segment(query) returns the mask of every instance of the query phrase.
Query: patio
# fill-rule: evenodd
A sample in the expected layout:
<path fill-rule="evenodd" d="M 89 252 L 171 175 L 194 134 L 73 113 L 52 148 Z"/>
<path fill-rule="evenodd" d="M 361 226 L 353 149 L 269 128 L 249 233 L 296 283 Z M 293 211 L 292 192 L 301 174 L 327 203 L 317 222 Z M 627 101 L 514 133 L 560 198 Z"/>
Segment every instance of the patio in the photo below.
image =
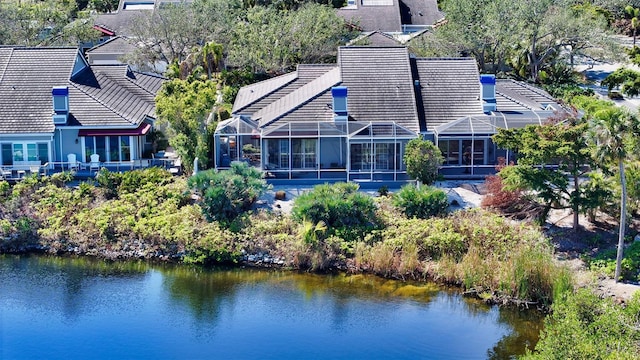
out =
<path fill-rule="evenodd" d="M 34 174 L 43 175 L 47 176 L 65 171 L 70 171 L 74 173 L 74 177 L 80 179 L 86 179 L 94 177 L 100 169 L 105 168 L 112 172 L 120 172 L 144 169 L 152 167 L 159 167 L 165 169 L 175 175 L 182 174 L 182 168 L 180 159 L 174 153 L 160 153 L 161 156 L 156 156 L 151 159 L 138 159 L 129 161 L 109 162 L 49 162 L 42 164 L 38 161 L 34 161 L 0 167 L 0 179 L 6 180 L 12 182 L 19 181 Z"/>

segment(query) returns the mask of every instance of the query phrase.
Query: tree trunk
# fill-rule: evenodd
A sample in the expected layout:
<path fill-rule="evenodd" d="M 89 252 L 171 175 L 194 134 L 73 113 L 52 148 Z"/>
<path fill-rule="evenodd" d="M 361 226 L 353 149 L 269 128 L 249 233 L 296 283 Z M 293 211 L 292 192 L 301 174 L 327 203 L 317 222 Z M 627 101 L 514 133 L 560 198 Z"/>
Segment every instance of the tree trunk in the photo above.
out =
<path fill-rule="evenodd" d="M 573 232 L 577 232 L 579 228 L 579 210 L 578 205 L 579 203 L 575 197 L 571 197 L 574 199 L 572 199 L 573 203 L 571 204 L 573 213 Z M 576 194 L 576 196 L 580 196 L 579 189 L 579 180 L 578 176 L 574 176 L 574 194 Z"/>
<path fill-rule="evenodd" d="M 620 175 L 621 183 L 621 197 L 620 220 L 619 235 L 617 253 L 615 275 L 615 281 L 618 282 L 621 274 L 621 264 L 623 256 L 624 237 L 625 233 L 626 223 L 626 194 L 627 190 L 626 185 L 625 171 L 624 166 L 623 159 L 618 159 Z"/>

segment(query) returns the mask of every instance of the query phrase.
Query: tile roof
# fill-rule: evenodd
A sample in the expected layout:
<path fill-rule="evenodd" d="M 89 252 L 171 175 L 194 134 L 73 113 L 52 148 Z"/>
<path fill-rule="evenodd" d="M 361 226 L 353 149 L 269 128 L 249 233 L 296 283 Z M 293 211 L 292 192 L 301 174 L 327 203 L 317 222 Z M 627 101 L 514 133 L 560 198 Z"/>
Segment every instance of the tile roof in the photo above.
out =
<path fill-rule="evenodd" d="M 373 31 L 364 33 L 348 43 L 347 45 L 360 45 L 383 46 L 396 46 L 401 45 L 401 42 L 396 39 L 392 36 L 379 31 Z"/>
<path fill-rule="evenodd" d="M 498 79 L 496 82 L 496 90 L 497 110 L 502 111 L 527 109 L 532 110 L 543 110 L 549 105 L 559 111 L 562 107 L 552 96 L 545 91 L 525 83 L 509 79 Z"/>
<path fill-rule="evenodd" d="M 117 12 L 97 15 L 94 21 L 94 25 L 102 26 L 112 30 L 117 35 L 132 35 L 130 28 L 132 23 L 136 21 L 136 19 L 142 16 L 150 16 L 152 11 L 146 10 L 123 10 Z"/>
<path fill-rule="evenodd" d="M 239 92 L 233 107 L 232 113 L 237 115 L 241 114 L 245 115 L 249 115 L 254 113 L 277 100 L 287 95 L 337 66 L 334 64 L 301 64 L 297 66 L 297 71 L 264 81 L 241 88 Z"/>
<path fill-rule="evenodd" d="M 289 73 L 263 81 L 250 85 L 242 87 L 239 91 L 237 95 L 232 109 L 232 113 L 242 113 L 242 110 L 266 96 L 274 92 L 293 81 L 297 78 L 297 74 L 294 72 Z"/>
<path fill-rule="evenodd" d="M 398 0 L 393 0 L 391 5 L 368 6 L 362 5 L 361 1 L 356 1 L 356 5 L 342 8 L 337 10 L 337 14 L 348 22 L 358 26 L 361 31 L 374 31 L 378 30 L 388 32 L 402 32 L 402 23 L 400 13 L 400 9 Z"/>
<path fill-rule="evenodd" d="M 424 58 L 415 60 L 421 89 L 420 89 L 424 111 L 427 130 L 432 130 L 441 125 L 465 116 L 483 114 L 482 102 L 480 98 L 481 90 L 477 65 L 474 58 Z"/>
<path fill-rule="evenodd" d="M 342 85 L 348 87 L 348 94 L 347 99 L 349 116 L 356 121 L 387 122 L 393 121 L 406 128 L 416 132 L 420 130 L 418 114 L 413 86 L 412 74 L 408 51 L 406 47 L 340 47 L 339 52 L 339 64 L 341 71 Z"/>
<path fill-rule="evenodd" d="M 131 43 L 131 39 L 123 36 L 116 36 L 106 41 L 101 44 L 97 45 L 86 51 L 87 56 L 91 56 L 93 54 L 126 54 L 131 53 L 137 48 Z"/>
<path fill-rule="evenodd" d="M 433 25 L 444 18 L 444 14 L 438 8 L 437 0 L 400 0 L 400 9 L 402 14 L 403 24 L 420 25 Z"/>
<path fill-rule="evenodd" d="M 93 126 L 138 126 L 147 116 L 154 117 L 154 97 L 164 80 L 160 77 L 128 71 L 127 65 L 108 65 L 87 67 L 71 79 L 72 72 L 77 59 L 80 55 L 76 48 L 1 48 L 0 53 L 0 120 L 0 133 L 49 133 L 55 130 L 52 120 L 52 88 L 56 86 L 67 86 L 69 90 L 70 117 L 74 125 Z"/>
<path fill-rule="evenodd" d="M 475 60 L 471 58 L 411 58 L 406 47 L 349 46 L 339 48 L 338 65 L 300 65 L 295 72 L 245 87 L 240 92 L 233 109 L 242 108 L 233 115 L 247 115 L 261 127 L 267 131 L 278 128 L 288 123 L 302 123 L 331 122 L 333 117 L 331 87 L 338 85 L 348 87 L 347 101 L 350 125 L 393 122 L 413 132 L 447 129 L 451 132 L 466 117 L 482 122 L 489 118 L 501 120 L 514 127 L 533 122 L 538 123 L 554 111 L 545 109 L 547 103 L 559 110 L 559 104 L 546 92 L 526 84 L 509 80 L 497 80 L 497 112 L 493 117 L 484 115 L 479 74 Z M 249 96 L 251 88 L 254 92 Z"/>
<path fill-rule="evenodd" d="M 335 67 L 324 74 L 309 82 L 292 92 L 273 102 L 254 114 L 251 118 L 259 122 L 259 127 L 264 127 L 306 104 L 315 98 L 324 93 L 332 87 L 340 83 L 340 68 Z"/>

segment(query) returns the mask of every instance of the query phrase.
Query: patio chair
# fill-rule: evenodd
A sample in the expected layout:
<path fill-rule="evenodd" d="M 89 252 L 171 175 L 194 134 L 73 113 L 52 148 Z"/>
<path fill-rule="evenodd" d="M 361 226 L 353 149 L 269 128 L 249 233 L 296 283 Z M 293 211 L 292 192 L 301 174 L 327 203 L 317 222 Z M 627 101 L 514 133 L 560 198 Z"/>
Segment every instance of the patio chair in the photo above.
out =
<path fill-rule="evenodd" d="M 99 154 L 92 154 L 90 157 L 90 162 L 89 167 L 90 171 L 96 171 L 100 169 L 100 161 Z"/>
<path fill-rule="evenodd" d="M 71 153 L 67 155 L 68 165 L 68 170 L 76 170 L 76 172 L 79 168 L 79 164 L 77 160 L 76 155 L 72 153 Z"/>

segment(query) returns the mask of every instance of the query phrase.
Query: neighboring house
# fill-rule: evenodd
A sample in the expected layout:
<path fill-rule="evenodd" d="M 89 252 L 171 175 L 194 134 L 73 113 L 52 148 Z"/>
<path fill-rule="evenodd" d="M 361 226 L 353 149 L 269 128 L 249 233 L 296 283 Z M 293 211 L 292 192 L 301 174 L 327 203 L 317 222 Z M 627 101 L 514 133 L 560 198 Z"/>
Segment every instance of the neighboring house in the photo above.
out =
<path fill-rule="evenodd" d="M 398 41 L 405 42 L 418 33 L 425 31 L 444 18 L 443 12 L 438 11 L 437 0 L 348 0 L 346 6 L 337 10 L 337 14 L 343 18 L 355 28 L 365 33 L 378 31 L 394 36 Z"/>
<path fill-rule="evenodd" d="M 89 63 L 91 65 L 123 64 L 123 57 L 134 52 L 137 48 L 132 44 L 132 40 L 123 36 L 116 36 L 99 45 L 93 47 L 85 52 Z"/>
<path fill-rule="evenodd" d="M 89 65 L 77 48 L 40 48 L 0 47 L 0 140 L 0 163 L 4 170 L 19 170 L 35 163 L 50 169 L 67 167 L 68 155 L 73 153 L 80 163 L 90 163 L 92 154 L 98 154 L 100 163 L 108 167 L 122 167 L 143 166 L 141 159 L 147 143 L 144 136 L 150 131 L 155 119 L 155 95 L 165 79 L 158 76 L 131 71 L 126 65 Z"/>
<path fill-rule="evenodd" d="M 364 32 L 359 36 L 352 40 L 346 45 L 350 46 L 354 45 L 357 46 L 397 46 L 402 45 L 402 42 L 393 36 L 383 32 L 377 31 L 370 32 Z"/>
<path fill-rule="evenodd" d="M 521 127 L 530 123 L 539 124 L 561 107 L 545 92 L 525 84 L 509 80 L 497 80 L 492 76 L 480 76 L 475 60 L 470 58 L 426 59 L 413 58 L 405 47 L 340 47 L 337 64 L 299 65 L 297 71 L 241 88 L 232 109 L 233 118 L 219 123 L 215 134 L 216 168 L 228 168 L 232 161 L 245 161 L 266 171 L 268 176 L 287 179 L 295 178 L 362 181 L 381 180 L 387 181 L 408 180 L 403 159 L 406 142 L 421 135 L 434 141 L 440 147 L 446 160 L 442 172 L 449 177 L 475 177 L 492 172 L 499 156 L 509 157 L 506 152 L 495 147 L 490 138 L 499 128 Z"/>

